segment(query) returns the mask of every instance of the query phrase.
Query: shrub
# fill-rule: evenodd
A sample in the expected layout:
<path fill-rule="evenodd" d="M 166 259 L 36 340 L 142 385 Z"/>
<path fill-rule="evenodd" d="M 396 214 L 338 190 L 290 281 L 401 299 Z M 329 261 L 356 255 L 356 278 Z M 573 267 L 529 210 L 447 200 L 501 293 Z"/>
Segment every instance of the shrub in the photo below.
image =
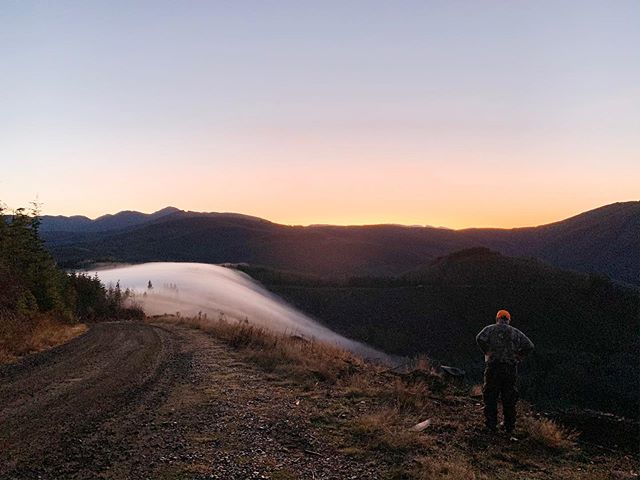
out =
<path fill-rule="evenodd" d="M 431 442 L 427 436 L 417 432 L 411 431 L 405 423 L 407 419 L 398 407 L 387 407 L 373 413 L 364 415 L 356 419 L 351 427 L 352 433 L 369 449 L 384 451 L 395 454 L 408 452 L 428 446 Z"/>
<path fill-rule="evenodd" d="M 528 417 L 524 419 L 524 425 L 531 439 L 543 446 L 552 450 L 561 451 L 569 451 L 575 449 L 578 433 L 562 427 L 552 420 L 544 418 L 534 418 Z"/>

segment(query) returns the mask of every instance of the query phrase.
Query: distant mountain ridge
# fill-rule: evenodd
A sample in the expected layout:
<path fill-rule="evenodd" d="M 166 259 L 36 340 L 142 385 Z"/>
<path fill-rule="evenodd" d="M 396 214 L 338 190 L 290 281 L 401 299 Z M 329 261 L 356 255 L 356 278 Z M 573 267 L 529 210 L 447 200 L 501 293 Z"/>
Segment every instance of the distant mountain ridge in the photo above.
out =
<path fill-rule="evenodd" d="M 136 226 L 183 211 L 174 207 L 167 207 L 150 214 L 146 214 L 135 211 L 122 211 L 115 214 L 107 214 L 99 217 L 93 220 L 85 216 L 52 216 L 46 215 L 42 217 L 41 232 L 47 232 L 56 231 L 85 233 L 92 232 L 102 232 Z"/>
<path fill-rule="evenodd" d="M 563 268 L 604 274 L 622 282 L 640 285 L 640 200 L 607 205 L 558 222 L 540 226 L 510 229 L 480 228 L 457 230 L 429 227 L 415 227 L 391 225 L 345 226 L 318 225 L 310 226 L 288 226 L 241 214 L 189 212 L 170 207 L 151 214 L 126 211 L 92 220 L 82 217 L 43 217 L 42 234 L 53 254 L 62 264 L 70 265 L 103 260 L 133 262 L 156 261 L 195 261 L 208 263 L 241 262 L 321 276 L 397 275 L 410 271 L 439 257 L 464 248 L 485 247 L 507 255 L 535 257 Z"/>

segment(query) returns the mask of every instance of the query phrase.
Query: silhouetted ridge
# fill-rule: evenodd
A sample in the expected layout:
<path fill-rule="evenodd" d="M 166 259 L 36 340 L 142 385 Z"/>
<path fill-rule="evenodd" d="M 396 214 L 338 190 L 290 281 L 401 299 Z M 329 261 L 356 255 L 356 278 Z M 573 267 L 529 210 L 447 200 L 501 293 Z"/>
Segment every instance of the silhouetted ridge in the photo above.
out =
<path fill-rule="evenodd" d="M 80 234 L 115 231 L 143 225 L 145 223 L 184 212 L 174 207 L 167 207 L 150 214 L 127 210 L 119 212 L 115 214 L 107 214 L 99 217 L 94 220 L 81 216 L 66 217 L 62 216 L 50 216 L 46 215 L 42 217 L 41 228 L 42 232 L 72 232 Z"/>
<path fill-rule="evenodd" d="M 640 201 L 608 205 L 549 225 L 512 229 L 467 229 L 458 231 L 438 228 L 385 225 L 357 226 L 287 226 L 240 214 L 187 212 L 170 208 L 148 215 L 137 212 L 125 212 L 93 221 L 77 218 L 69 220 L 70 230 L 66 230 L 61 218 L 44 217 L 43 234 L 55 257 L 65 265 L 102 260 L 140 262 L 153 260 L 170 261 L 193 261 L 209 263 L 244 262 L 279 269 L 328 277 L 371 275 L 400 275 L 443 256 L 462 249 L 484 247 L 507 255 L 534 257 L 563 268 L 604 274 L 620 281 L 640 285 Z"/>
<path fill-rule="evenodd" d="M 457 261 L 467 259 L 482 258 L 486 257 L 493 258 L 500 255 L 500 253 L 490 249 L 486 247 L 474 247 L 472 248 L 464 249 L 450 254 L 445 256 L 440 257 L 433 262 L 433 264 L 444 263 L 452 261 Z"/>
<path fill-rule="evenodd" d="M 408 273 L 404 277 L 411 280 L 431 284 L 497 284 L 501 283 L 510 284 L 515 283 L 533 285 L 537 283 L 543 283 L 549 286 L 561 283 L 582 281 L 587 277 L 583 274 L 565 271 L 554 267 L 538 259 L 505 256 L 500 253 L 484 247 L 478 247 L 455 252 L 446 256 L 440 257 L 427 265 Z"/>

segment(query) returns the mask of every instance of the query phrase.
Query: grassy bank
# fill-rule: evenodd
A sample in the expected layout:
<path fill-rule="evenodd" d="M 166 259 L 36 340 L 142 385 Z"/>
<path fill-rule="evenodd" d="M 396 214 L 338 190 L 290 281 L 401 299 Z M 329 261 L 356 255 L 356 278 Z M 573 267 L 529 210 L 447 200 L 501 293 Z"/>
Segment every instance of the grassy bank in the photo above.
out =
<path fill-rule="evenodd" d="M 88 330 L 84 323 L 70 324 L 65 321 L 61 321 L 52 316 L 44 314 L 23 317 L 7 311 L 0 311 L 0 363 L 9 363 L 22 356 L 51 348 L 66 342 Z"/>
<path fill-rule="evenodd" d="M 519 422 L 514 439 L 502 434 L 493 435 L 483 432 L 481 406 L 476 386 L 462 384 L 447 378 L 423 359 L 410 372 L 396 373 L 384 367 L 369 364 L 356 356 L 330 345 L 307 341 L 295 336 L 281 335 L 244 323 L 164 316 L 147 319 L 154 323 L 167 322 L 205 331 L 239 352 L 246 361 L 256 364 L 275 382 L 286 382 L 304 391 L 316 406 L 312 420 L 342 452 L 364 462 L 383 461 L 387 472 L 382 478 L 397 479 L 504 479 L 527 478 L 606 479 L 613 470 L 627 476 L 633 474 L 633 459 L 628 456 L 600 450 L 586 449 L 577 443 L 577 434 L 538 414 L 525 402 L 521 402 Z"/>

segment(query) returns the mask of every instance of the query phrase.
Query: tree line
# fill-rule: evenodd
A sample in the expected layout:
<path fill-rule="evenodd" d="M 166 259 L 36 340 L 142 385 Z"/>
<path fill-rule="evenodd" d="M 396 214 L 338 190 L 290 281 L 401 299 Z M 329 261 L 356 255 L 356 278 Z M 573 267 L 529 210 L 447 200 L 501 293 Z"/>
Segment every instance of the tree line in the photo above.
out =
<path fill-rule="evenodd" d="M 67 322 L 84 321 L 93 321 L 120 318 L 130 319 L 143 317 L 143 312 L 138 308 L 126 307 L 126 300 L 129 294 L 128 290 L 122 291 L 119 286 L 106 288 L 96 276 L 92 277 L 81 273 L 69 273 L 60 268 L 46 249 L 40 235 L 40 215 L 39 206 L 34 203 L 28 208 L 19 208 L 10 213 L 0 204 L 0 315 L 3 311 L 23 316 L 39 313 L 47 313 Z"/>

